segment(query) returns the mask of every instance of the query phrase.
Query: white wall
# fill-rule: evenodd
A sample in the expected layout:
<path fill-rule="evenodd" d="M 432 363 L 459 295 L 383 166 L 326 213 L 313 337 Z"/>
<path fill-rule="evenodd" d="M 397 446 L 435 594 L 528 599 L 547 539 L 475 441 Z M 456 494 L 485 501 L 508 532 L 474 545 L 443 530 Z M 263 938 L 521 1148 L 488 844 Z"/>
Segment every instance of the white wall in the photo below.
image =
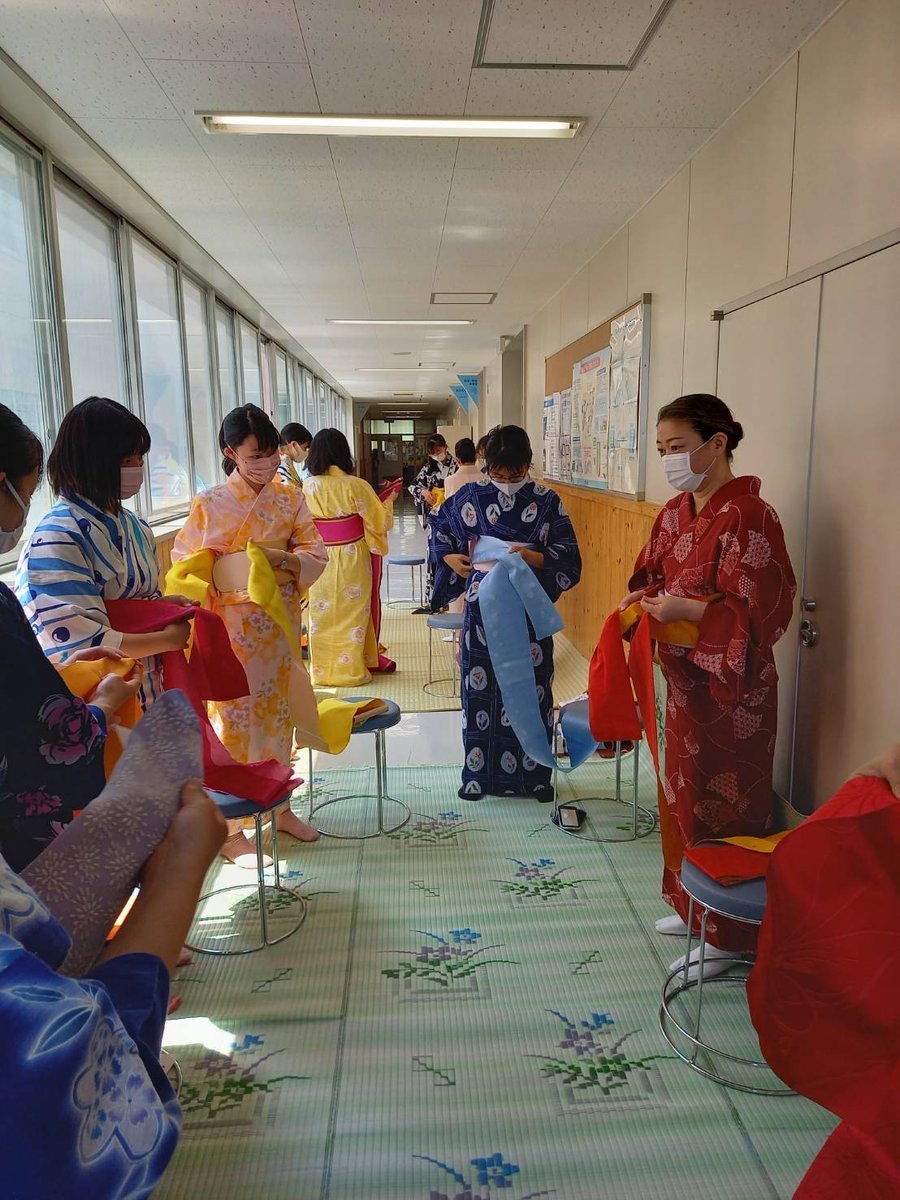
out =
<path fill-rule="evenodd" d="M 900 74 L 897 51 L 900 46 L 900 3 L 896 0 L 850 0 L 611 240 L 585 262 L 584 268 L 527 323 L 524 420 L 537 450 L 540 444 L 545 358 L 614 314 L 645 291 L 653 295 L 649 407 L 651 416 L 661 405 L 683 392 L 716 390 L 717 325 L 709 319 L 712 309 L 900 226 Z M 651 445 L 647 475 L 647 499 L 663 501 L 670 495 Z M 484 370 L 499 398 L 499 358 Z M 753 430 L 752 400 L 744 400 L 737 416 Z"/>

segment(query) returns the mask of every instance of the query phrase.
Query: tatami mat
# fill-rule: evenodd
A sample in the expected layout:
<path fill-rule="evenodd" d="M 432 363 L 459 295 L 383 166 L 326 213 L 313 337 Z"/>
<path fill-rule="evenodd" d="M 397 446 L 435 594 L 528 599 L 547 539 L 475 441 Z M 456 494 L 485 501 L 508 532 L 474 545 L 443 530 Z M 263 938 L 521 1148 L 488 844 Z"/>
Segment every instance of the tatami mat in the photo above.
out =
<path fill-rule="evenodd" d="M 568 838 L 549 823 L 549 808 L 528 800 L 459 801 L 457 767 L 392 768 L 390 790 L 414 810 L 410 823 L 392 836 L 365 842 L 287 843 L 289 882 L 310 898 L 310 916 L 298 932 L 280 945 L 238 959 L 197 956 L 174 980 L 183 1005 L 169 1025 L 169 1039 L 184 1073 L 185 1129 L 181 1147 L 158 1196 L 171 1200 L 518 1200 L 545 1196 L 565 1200 L 787 1200 L 833 1124 L 831 1116 L 800 1098 L 768 1099 L 724 1090 L 693 1073 L 671 1053 L 657 1029 L 659 992 L 667 963 L 681 951 L 680 941 L 656 936 L 660 863 L 658 835 L 611 847 Z M 720 988 L 704 1000 L 712 1029 L 747 1051 L 755 1045 L 740 988 Z M 326 771 L 316 785 L 323 798 L 373 790 L 374 771 Z M 594 762 L 566 783 L 582 795 L 611 793 L 615 766 Z M 626 815 L 590 806 L 592 826 L 611 832 Z M 653 778 L 643 762 L 640 779 L 644 804 L 653 802 Z M 221 883 L 247 875 L 223 866 Z M 255 916 L 251 902 L 243 901 L 242 920 Z"/>

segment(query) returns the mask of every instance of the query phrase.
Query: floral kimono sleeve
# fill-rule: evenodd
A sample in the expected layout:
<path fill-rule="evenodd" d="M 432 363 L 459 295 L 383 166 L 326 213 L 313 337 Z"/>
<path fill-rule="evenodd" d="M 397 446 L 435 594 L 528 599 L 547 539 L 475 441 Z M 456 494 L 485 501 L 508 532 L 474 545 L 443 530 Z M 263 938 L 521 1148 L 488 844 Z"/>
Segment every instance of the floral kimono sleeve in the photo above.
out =
<path fill-rule="evenodd" d="M 691 662 L 710 673 L 712 694 L 724 703 L 733 703 L 743 698 L 750 657 L 762 651 L 769 651 L 783 635 L 792 618 L 796 585 L 780 522 L 773 509 L 755 498 L 751 503 L 730 506 L 728 528 L 717 533 L 721 552 L 716 573 L 716 591 L 722 594 L 722 599 L 710 603 L 699 625 L 699 641 L 689 655 Z"/>
<path fill-rule="evenodd" d="M 301 571 L 297 582 L 302 589 L 308 589 L 322 575 L 328 562 L 327 552 L 322 539 L 315 525 L 302 490 L 298 487 L 295 491 L 297 505 L 292 530 L 288 545 L 289 552 L 299 555 L 301 562 Z"/>
<path fill-rule="evenodd" d="M 388 543 L 387 532 L 392 522 L 392 511 L 390 517 L 386 507 L 373 490 L 365 481 L 359 481 L 363 486 L 357 487 L 355 498 L 357 512 L 363 519 L 365 530 L 365 540 L 370 552 L 384 557 L 388 552 Z"/>

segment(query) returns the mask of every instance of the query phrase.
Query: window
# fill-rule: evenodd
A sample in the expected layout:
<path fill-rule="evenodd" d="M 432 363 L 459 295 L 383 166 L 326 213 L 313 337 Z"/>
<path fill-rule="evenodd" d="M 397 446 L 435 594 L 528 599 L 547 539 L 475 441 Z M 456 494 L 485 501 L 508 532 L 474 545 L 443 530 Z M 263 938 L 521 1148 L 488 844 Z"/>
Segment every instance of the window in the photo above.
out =
<path fill-rule="evenodd" d="M 105 396 L 131 407 L 131 398 L 127 379 L 116 229 L 114 220 L 80 199 L 65 187 L 56 188 L 56 204 L 65 315 L 65 325 L 73 402 L 94 395 Z"/>
<path fill-rule="evenodd" d="M 234 314 L 222 302 L 217 302 L 215 318 L 218 360 L 219 388 L 222 415 L 240 405 L 235 351 Z"/>
<path fill-rule="evenodd" d="M 303 368 L 302 374 L 303 384 L 302 411 L 301 421 L 314 434 L 319 430 L 315 393 L 315 378 L 308 369 Z"/>
<path fill-rule="evenodd" d="M 153 515 L 170 510 L 186 508 L 193 493 L 186 411 L 185 383 L 175 264 L 134 235 L 131 240 L 142 391 L 145 419 L 152 441 L 150 456 L 150 487 Z"/>
<path fill-rule="evenodd" d="M 287 357 L 284 351 L 275 346 L 274 351 L 275 373 L 275 423 L 280 430 L 292 420 L 291 407 L 291 402 L 288 379 L 288 368 Z"/>
<path fill-rule="evenodd" d="M 0 402 L 13 410 L 49 449 L 56 423 L 55 364 L 51 302 L 38 163 L 27 151 L 0 138 Z M 28 526 L 29 533 L 50 505 L 49 492 L 45 483 L 33 498 Z M 15 552 L 6 557 L 14 561 Z"/>
<path fill-rule="evenodd" d="M 328 428 L 327 409 L 327 388 L 325 382 L 317 378 L 316 380 L 317 398 L 317 429 Z"/>
<path fill-rule="evenodd" d="M 243 380 L 243 402 L 263 406 L 262 385 L 259 356 L 258 331 L 244 319 L 240 317 L 240 352 Z"/>
<path fill-rule="evenodd" d="M 182 275 L 183 301 L 191 422 L 194 457 L 194 474 L 195 488 L 199 491 L 216 483 L 218 416 L 212 384 L 207 302 L 207 296 L 204 289 L 187 276 Z"/>

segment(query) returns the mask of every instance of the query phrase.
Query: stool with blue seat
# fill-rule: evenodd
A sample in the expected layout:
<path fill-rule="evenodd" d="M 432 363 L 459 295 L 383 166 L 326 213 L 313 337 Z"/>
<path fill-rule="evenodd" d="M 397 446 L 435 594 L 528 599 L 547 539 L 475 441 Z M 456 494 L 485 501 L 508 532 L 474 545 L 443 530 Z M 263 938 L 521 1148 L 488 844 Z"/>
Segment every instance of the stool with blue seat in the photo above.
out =
<path fill-rule="evenodd" d="M 398 725 L 401 719 L 401 710 L 395 702 L 386 699 L 387 711 L 371 717 L 358 726 L 353 727 L 351 737 L 369 734 L 375 735 L 375 749 L 376 793 L 333 796 L 315 803 L 312 785 L 313 779 L 312 750 L 308 751 L 310 790 L 309 820 L 322 835 L 345 840 L 364 840 L 396 832 L 410 820 L 411 810 L 406 804 L 388 794 L 387 787 L 386 731 Z M 361 832 L 342 832 L 322 827 L 314 818 L 319 811 L 331 805 L 359 800 L 364 801 L 376 800 L 377 826 L 369 831 L 367 823 Z M 389 827 L 385 825 L 384 814 L 385 802 L 396 805 L 400 811 L 401 820 Z M 347 697 L 349 703 L 364 703 L 372 697 Z"/>
<path fill-rule="evenodd" d="M 793 1091 L 785 1086 L 758 1086 L 715 1070 L 717 1059 L 748 1068 L 773 1073 L 765 1060 L 741 1055 L 712 1044 L 701 1036 L 701 1019 L 705 989 L 716 983 L 745 988 L 748 971 L 732 974 L 732 968 L 753 968 L 753 956 L 736 956 L 727 972 L 703 980 L 707 946 L 706 935 L 708 917 L 712 913 L 758 928 L 765 912 L 767 895 L 765 879 L 761 878 L 725 886 L 685 858 L 681 866 L 681 884 L 689 899 L 686 946 L 684 964 L 668 974 L 663 986 L 659 1017 L 660 1028 L 665 1039 L 679 1057 L 693 1069 L 705 1077 L 730 1088 L 759 1095 L 778 1096 L 794 1095 Z M 696 1007 L 692 1030 L 688 1026 L 688 1017 L 674 1012 L 678 998 L 696 990 Z M 698 959 L 692 971 L 691 955 L 695 905 L 701 910 Z M 681 1044 L 673 1031 L 679 1033 L 690 1049 Z M 707 1059 L 708 1066 L 697 1060 L 701 1052 Z M 678 1008 L 684 1012 L 687 1006 L 679 1003 Z"/>
<path fill-rule="evenodd" d="M 226 793 L 209 790 L 209 794 L 228 820 L 252 818 L 255 825 L 256 883 L 238 884 L 216 889 L 199 897 L 196 917 L 188 938 L 201 932 L 205 941 L 189 940 L 185 942 L 189 949 L 202 953 L 223 956 L 247 954 L 280 943 L 297 931 L 308 916 L 308 901 L 294 890 L 281 882 L 276 814 L 290 799 L 291 792 L 269 809 L 263 809 L 257 804 Z M 217 898 L 236 891 L 243 891 L 256 886 L 255 903 L 259 911 L 259 940 L 252 945 L 239 948 L 209 945 L 209 939 L 232 939 L 241 935 L 234 930 L 235 914 L 233 910 L 223 913 L 204 913 L 204 907 Z M 271 882 L 266 880 L 263 850 L 263 824 L 266 818 L 270 821 L 273 878 Z M 271 937 L 273 922 L 280 926 L 286 923 L 288 927 Z"/>
<path fill-rule="evenodd" d="M 554 753 L 553 791 L 554 795 L 554 824 L 566 834 L 586 840 L 603 843 L 629 842 L 648 835 L 655 828 L 656 814 L 639 805 L 639 754 L 640 742 L 634 742 L 634 750 L 631 806 L 631 831 L 622 836 L 605 836 L 595 832 L 566 828 L 559 823 L 559 755 Z M 587 699 L 575 701 L 562 707 L 555 731 L 554 742 L 555 748 L 561 735 L 569 748 L 579 747 L 581 754 L 592 754 L 600 745 L 591 732 L 589 718 L 589 703 Z M 578 804 L 592 801 L 624 804 L 622 797 L 622 742 L 615 742 L 616 789 L 614 797 L 589 796 L 576 798 Z"/>
<path fill-rule="evenodd" d="M 390 554 L 387 559 L 386 577 L 387 591 L 387 605 L 392 606 L 409 603 L 416 604 L 415 574 L 418 567 L 418 576 L 419 606 L 424 606 L 423 570 L 425 563 L 425 558 L 421 555 Z M 390 566 L 409 567 L 411 578 L 411 599 L 392 601 L 390 597 Z"/>
<path fill-rule="evenodd" d="M 464 621 L 464 613 L 445 612 L 427 617 L 429 658 L 428 663 L 428 679 L 422 688 L 430 695 L 449 697 L 458 697 L 460 692 L 457 664 L 456 648 L 458 644 L 457 635 L 462 632 Z M 451 676 L 435 679 L 433 671 L 434 656 L 433 651 L 433 641 L 434 631 L 448 632 L 453 635 L 453 647 Z M 439 686 L 450 684 L 449 690 Z"/>

